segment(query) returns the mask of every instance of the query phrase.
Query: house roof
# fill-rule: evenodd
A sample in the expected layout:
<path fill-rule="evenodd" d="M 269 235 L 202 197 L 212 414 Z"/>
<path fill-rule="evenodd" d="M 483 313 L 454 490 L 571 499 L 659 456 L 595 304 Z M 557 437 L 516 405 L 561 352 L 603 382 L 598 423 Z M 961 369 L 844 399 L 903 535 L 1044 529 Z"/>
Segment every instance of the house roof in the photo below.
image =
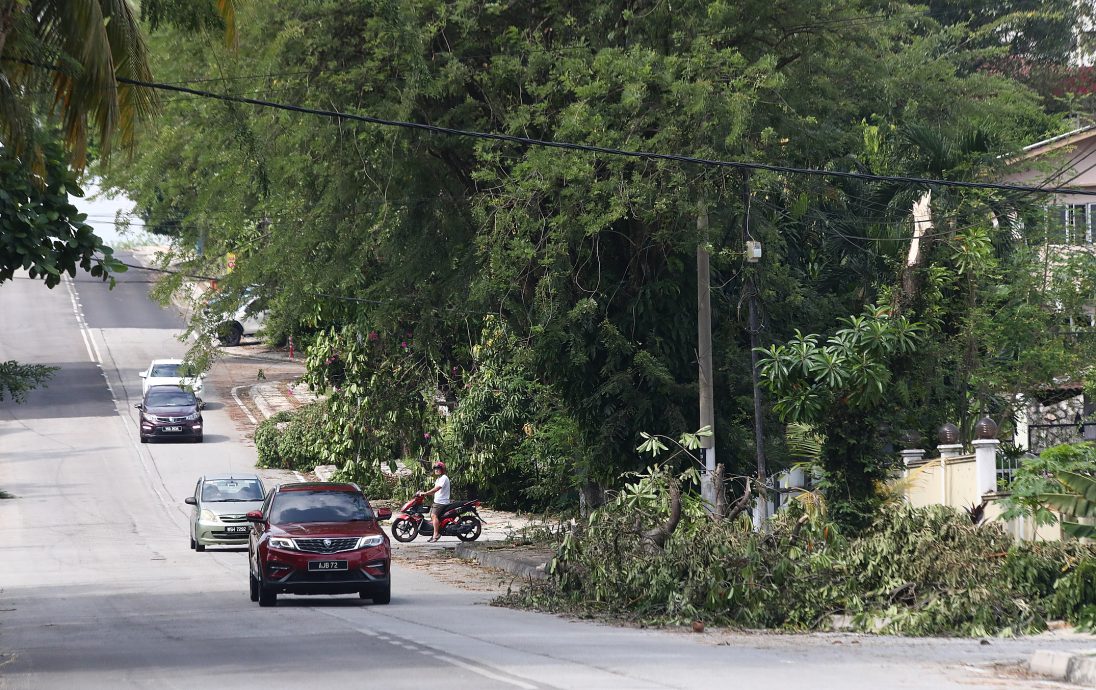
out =
<path fill-rule="evenodd" d="M 1073 145 L 1091 138 L 1096 137 L 1096 125 L 1088 125 L 1024 147 L 1021 154 L 1008 162 L 1013 163 L 1038 157 L 1064 147 Z"/>

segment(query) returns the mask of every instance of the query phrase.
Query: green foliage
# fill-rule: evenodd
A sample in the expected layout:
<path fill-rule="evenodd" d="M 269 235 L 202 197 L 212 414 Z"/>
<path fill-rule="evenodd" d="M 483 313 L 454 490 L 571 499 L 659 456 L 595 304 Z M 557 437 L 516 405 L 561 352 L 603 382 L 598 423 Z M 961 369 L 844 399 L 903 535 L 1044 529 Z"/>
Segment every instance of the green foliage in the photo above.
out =
<path fill-rule="evenodd" d="M 0 362 L 0 403 L 7 397 L 17 403 L 25 401 L 26 393 L 38 387 L 45 386 L 47 382 L 59 368 L 45 365 L 28 365 L 20 364 L 14 360 Z"/>
<path fill-rule="evenodd" d="M 1067 490 L 1058 477 L 1079 473 L 1087 475 L 1096 474 L 1096 444 L 1088 442 L 1065 444 L 1051 447 L 1041 453 L 1038 458 L 1026 459 L 1015 472 L 1002 518 L 1008 520 L 1020 517 L 1033 518 L 1036 525 L 1054 525 L 1057 521 L 1057 517 L 1043 497 L 1049 494 L 1062 494 Z"/>
<path fill-rule="evenodd" d="M 65 273 L 74 277 L 78 269 L 113 283 L 112 273 L 123 273 L 127 268 L 114 258 L 112 252 L 84 221 L 86 217 L 69 200 L 70 196 L 83 196 L 59 146 L 51 143 L 43 146 L 46 166 L 45 175 L 39 176 L 32 172 L 25 160 L 15 157 L 9 148 L 0 149 L 0 284 L 12 279 L 17 271 L 26 270 L 31 278 L 42 278 L 49 289 L 58 285 Z"/>
<path fill-rule="evenodd" d="M 640 431 L 658 427 L 673 437 L 696 427 L 694 264 L 698 243 L 710 247 L 719 403 L 714 428 L 729 474 L 747 473 L 753 449 L 749 337 L 738 311 L 745 285 L 738 231 L 746 214 L 737 172 L 409 132 L 199 99 L 175 101 L 133 165 L 108 171 L 108 180 L 132 195 L 147 226 L 177 240 L 189 270 L 220 276 L 227 251 L 237 254 L 237 267 L 221 284 L 229 292 L 259 285 L 278 333 L 315 333 L 309 352 L 310 380 L 332 396 L 324 458 L 364 481 L 379 465 L 444 453 L 458 480 L 505 504 L 539 508 L 574 501 L 576 493 L 645 466 L 634 450 Z M 454 127 L 652 151 L 872 172 L 990 178 L 1009 149 L 1056 131 L 1060 124 L 1040 111 L 1038 97 L 1004 76 L 973 71 L 992 32 L 972 36 L 964 18 L 924 14 L 923 7 L 900 1 L 886 16 L 865 2 L 706 3 L 556 2 L 511 5 L 461 1 L 285 0 L 240 4 L 238 52 L 193 37 L 188 30 L 216 32 L 205 1 L 190 10 L 150 1 L 149 16 L 164 27 L 149 41 L 156 74 L 165 82 L 216 76 L 260 98 Z M 1043 347 L 1048 333 L 1034 305 L 1055 303 L 1020 280 L 1034 255 L 999 245 L 1011 232 L 983 227 L 993 198 L 941 194 L 941 229 L 927 246 L 923 294 L 907 317 L 944 336 L 884 365 L 831 360 L 822 379 L 837 385 L 840 371 L 864 378 L 855 406 L 838 404 L 823 426 L 834 493 L 864 497 L 887 466 L 885 422 L 928 430 L 954 411 L 989 405 L 994 386 L 1022 376 L 1025 385 L 1073 360 Z M 756 174 L 749 232 L 766 246 L 758 271 L 767 342 L 787 342 L 801 333 L 828 333 L 836 319 L 890 300 L 903 270 L 910 205 L 922 191 L 912 187 Z M 793 460 L 778 433 L 764 440 L 774 469 Z M 866 524 L 872 501 L 856 499 L 834 507 Z M 974 328 L 992 344 L 973 358 L 962 334 Z M 994 257 L 1019 255 L 1014 272 L 993 276 Z M 708 207 L 712 231 L 703 237 L 694 230 L 699 206 Z M 968 301 L 972 279 L 994 300 Z M 991 136 L 957 123 L 994 122 Z M 949 378 L 963 360 L 964 391 Z M 1016 352 L 1022 366 L 1008 367 L 1004 351 Z M 345 385 L 328 378 L 344 365 Z M 868 404 L 883 382 L 883 404 Z M 411 353 L 398 346 L 412 332 Z"/>
<path fill-rule="evenodd" d="M 6 155 L 21 155 L 27 168 L 41 169 L 43 158 L 51 156 L 38 148 L 37 131 L 43 121 L 54 121 L 68 151 L 72 153 L 74 168 L 84 168 L 90 131 L 97 133 L 99 153 L 106 157 L 117 134 L 126 146 L 132 145 L 138 121 L 148 118 L 156 109 L 155 91 L 117 82 L 118 78 L 151 82 L 146 42 L 138 24 L 136 12 L 131 3 L 94 0 L 74 3 L 67 0 L 42 0 L 34 3 L 19 1 L 6 3 L 0 11 L 0 50 L 6 59 L 0 61 L 0 138 L 4 139 Z"/>
<path fill-rule="evenodd" d="M 1065 492 L 1041 494 L 1039 498 L 1048 506 L 1059 511 L 1063 517 L 1060 522 L 1063 533 L 1076 538 L 1096 538 L 1096 524 L 1079 524 L 1078 519 L 1096 519 L 1096 480 L 1093 476 L 1080 474 L 1075 472 L 1060 471 L 1054 477 L 1064 488 Z"/>
<path fill-rule="evenodd" d="M 794 446 L 803 446 L 805 426 L 827 430 L 826 437 L 810 439 L 820 446 L 823 469 L 832 490 L 831 509 L 841 522 L 853 525 L 863 524 L 869 517 L 874 503 L 875 483 L 885 478 L 891 462 L 886 456 L 876 427 L 902 400 L 890 386 L 904 358 L 908 359 L 924 341 L 924 325 L 892 313 L 891 309 L 876 306 L 867 308 L 863 315 L 843 319 L 845 325 L 824 341 L 816 334 L 804 335 L 798 332 L 790 342 L 769 347 L 759 362 L 761 385 L 774 394 L 773 409 L 785 421 L 797 424 Z"/>
<path fill-rule="evenodd" d="M 431 379 L 427 357 L 416 348 L 413 331 L 400 329 L 361 331 L 354 328 L 331 329 L 317 335 L 308 351 L 306 381 L 312 389 L 326 395 L 324 414 L 317 421 L 322 432 L 313 450 L 322 464 L 336 464 L 348 478 L 365 481 L 378 475 L 382 464 L 394 472 L 401 457 L 409 463 L 428 458 L 432 450 L 433 431 L 438 421 L 436 379 Z"/>
<path fill-rule="evenodd" d="M 257 464 L 262 467 L 280 468 L 301 471 L 312 471 L 317 465 L 324 464 L 321 460 L 321 450 L 324 445 L 325 421 L 327 414 L 327 402 L 319 401 L 290 412 L 286 411 L 277 413 L 259 424 L 255 432 L 255 443 L 258 456 Z"/>
<path fill-rule="evenodd" d="M 293 419 L 294 415 L 291 411 L 281 411 L 264 420 L 258 424 L 253 436 L 257 454 L 257 464 L 262 467 L 278 467 L 281 463 L 278 446 L 285 427 Z"/>
<path fill-rule="evenodd" d="M 882 399 L 891 378 L 889 366 L 891 359 L 912 354 L 923 339 L 924 326 L 901 316 L 893 316 L 888 308 L 875 306 L 865 310 L 863 315 L 842 319 L 846 326 L 838 330 L 821 345 L 819 335 L 798 335 L 785 345 L 775 345 L 768 349 L 759 364 L 761 381 L 766 388 L 775 394 L 773 408 L 785 421 L 815 424 L 822 421 L 833 407 L 865 408 L 877 404 Z"/>
<path fill-rule="evenodd" d="M 606 615 L 653 624 L 702 620 L 710 624 L 802 630 L 829 629 L 835 615 L 845 615 L 855 629 L 886 634 L 979 636 L 1020 634 L 1041 630 L 1050 616 L 1083 623 L 1093 596 L 1091 572 L 1096 547 L 1082 544 L 1015 544 L 997 524 L 973 525 L 965 514 L 939 506 L 917 509 L 904 505 L 885 506 L 868 528 L 850 539 L 819 515 L 800 512 L 797 504 L 777 514 L 762 533 L 753 530 L 749 520 L 712 521 L 693 496 L 683 512 L 682 523 L 661 551 L 646 547 L 640 531 L 665 520 L 669 508 L 664 473 L 653 472 L 643 475 L 564 538 L 551 567 L 552 579 L 504 599 L 509 604 L 587 615 Z"/>

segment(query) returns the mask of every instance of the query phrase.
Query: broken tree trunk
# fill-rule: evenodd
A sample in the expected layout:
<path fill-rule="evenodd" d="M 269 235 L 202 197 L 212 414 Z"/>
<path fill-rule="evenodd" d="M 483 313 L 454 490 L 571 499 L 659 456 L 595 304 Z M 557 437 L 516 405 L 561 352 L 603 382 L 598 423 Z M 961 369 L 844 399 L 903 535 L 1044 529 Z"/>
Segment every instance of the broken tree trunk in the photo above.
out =
<path fill-rule="evenodd" d="M 681 516 L 681 491 L 678 482 L 672 479 L 669 486 L 670 502 L 670 515 L 666 522 L 650 529 L 643 533 L 642 538 L 653 550 L 661 550 L 679 523 Z"/>

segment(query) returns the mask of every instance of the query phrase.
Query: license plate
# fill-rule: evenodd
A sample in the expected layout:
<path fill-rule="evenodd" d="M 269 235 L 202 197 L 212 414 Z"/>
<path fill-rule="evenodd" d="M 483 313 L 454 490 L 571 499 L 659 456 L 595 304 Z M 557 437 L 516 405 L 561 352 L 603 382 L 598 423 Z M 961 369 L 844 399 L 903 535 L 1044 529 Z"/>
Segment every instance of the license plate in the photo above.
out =
<path fill-rule="evenodd" d="M 348 562 L 344 560 L 339 560 L 337 561 L 313 561 L 308 563 L 308 571 L 344 571 L 348 570 Z"/>
<path fill-rule="evenodd" d="M 224 530 L 228 533 L 244 533 L 248 531 L 250 527 L 242 526 L 227 526 Z"/>
<path fill-rule="evenodd" d="M 168 432 L 182 432 L 182 426 L 166 426 L 168 427 L 163 427 L 163 431 Z"/>

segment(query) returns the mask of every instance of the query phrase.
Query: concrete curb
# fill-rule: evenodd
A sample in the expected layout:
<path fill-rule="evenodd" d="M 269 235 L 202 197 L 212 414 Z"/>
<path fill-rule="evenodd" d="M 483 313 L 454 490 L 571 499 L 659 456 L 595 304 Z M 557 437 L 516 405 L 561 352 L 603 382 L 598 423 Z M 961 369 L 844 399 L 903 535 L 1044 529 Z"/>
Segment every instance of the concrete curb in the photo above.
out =
<path fill-rule="evenodd" d="M 1049 677 L 1085 687 L 1096 688 L 1096 649 L 1082 652 L 1068 652 L 1044 650 L 1034 652 L 1029 662 L 1029 669 L 1032 673 Z"/>
<path fill-rule="evenodd" d="M 521 577 L 540 580 L 547 578 L 546 568 L 548 564 L 543 564 L 535 566 L 509 558 L 498 552 L 479 548 L 469 544 L 459 544 L 454 549 L 454 553 L 460 558 L 467 560 L 473 560 L 482 565 L 505 571 Z"/>

